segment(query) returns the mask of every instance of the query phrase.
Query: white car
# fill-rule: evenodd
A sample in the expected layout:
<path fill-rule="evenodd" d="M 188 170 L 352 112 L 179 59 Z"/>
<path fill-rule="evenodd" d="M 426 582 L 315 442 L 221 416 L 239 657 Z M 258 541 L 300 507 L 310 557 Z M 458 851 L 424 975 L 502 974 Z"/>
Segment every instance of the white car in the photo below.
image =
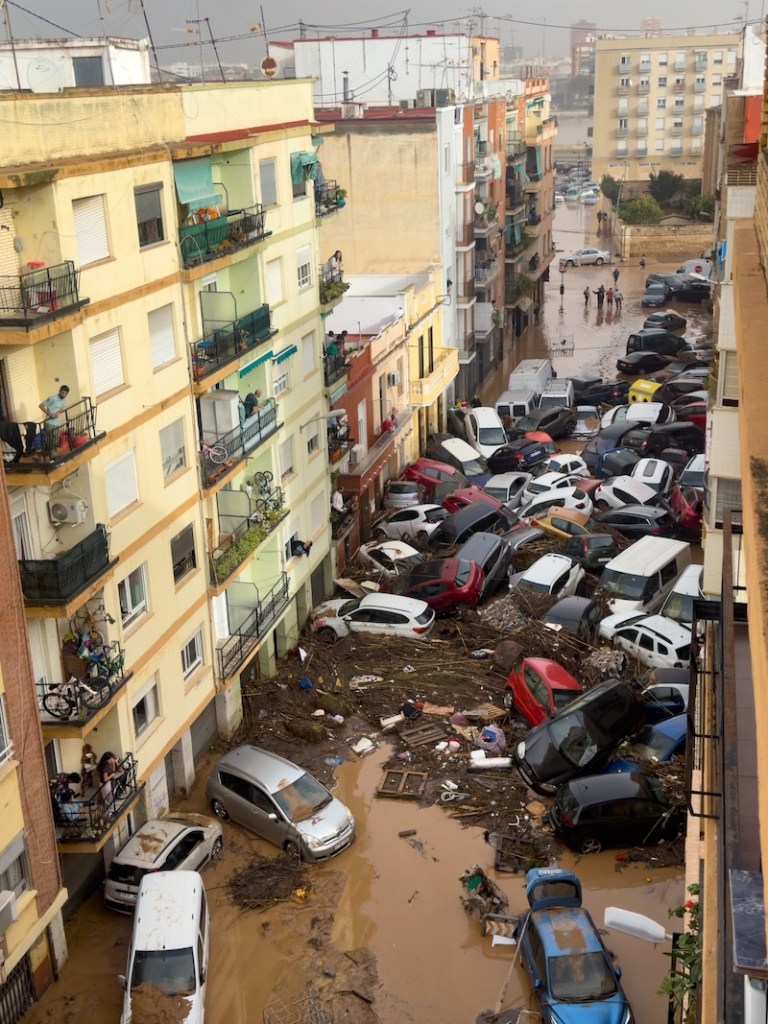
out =
<path fill-rule="evenodd" d="M 509 588 L 511 592 L 521 589 L 532 591 L 560 599 L 574 594 L 580 582 L 585 577 L 585 571 L 578 562 L 567 556 L 551 552 L 541 557 L 525 571 L 513 574 L 510 578 Z"/>
<path fill-rule="evenodd" d="M 429 635 L 435 623 L 435 614 L 426 602 L 391 594 L 374 593 L 357 600 L 338 599 L 325 602 L 313 609 L 309 617 L 310 629 L 329 643 L 357 632 L 414 639 L 422 639 Z"/>
<path fill-rule="evenodd" d="M 551 471 L 534 478 L 526 486 L 522 494 L 522 504 L 525 505 L 546 492 L 568 488 L 578 487 L 582 477 L 578 474 L 565 473 L 560 471 Z"/>
<path fill-rule="evenodd" d="M 374 526 L 374 534 L 380 540 L 386 538 L 394 540 L 404 540 L 413 539 L 423 542 L 450 513 L 442 505 L 424 504 L 402 509 L 394 510 Z"/>
<path fill-rule="evenodd" d="M 407 574 L 414 566 L 423 564 L 424 558 L 420 552 L 405 542 L 392 540 L 369 542 L 361 546 L 356 555 L 367 569 L 390 576 L 398 576 Z"/>
<path fill-rule="evenodd" d="M 684 668 L 690 664 L 692 635 L 690 629 L 665 616 L 623 612 L 610 615 L 602 619 L 599 626 L 599 635 L 622 648 L 648 668 Z"/>
<path fill-rule="evenodd" d="M 668 404 L 659 402 L 643 402 L 616 406 L 608 410 L 601 418 L 600 424 L 601 430 L 618 422 L 636 423 L 640 425 L 652 425 L 676 421 L 676 413 Z"/>
<path fill-rule="evenodd" d="M 464 427 L 467 440 L 471 446 L 485 458 L 489 457 L 500 447 L 506 444 L 508 440 L 502 421 L 494 408 L 488 407 L 476 407 L 467 410 L 464 419 Z"/>
<path fill-rule="evenodd" d="M 518 472 L 509 472 L 492 476 L 481 490 L 500 501 L 510 509 L 515 510 L 522 504 L 522 494 L 526 486 L 533 478 L 532 473 Z"/>
<path fill-rule="evenodd" d="M 568 474 L 584 478 L 590 477 L 590 473 L 585 461 L 579 456 L 561 452 L 551 457 L 545 465 L 545 472 L 564 474 Z"/>
<path fill-rule="evenodd" d="M 521 519 L 530 519 L 543 516 L 549 508 L 554 506 L 581 511 L 588 516 L 593 512 L 593 502 L 586 492 L 575 486 L 552 489 L 540 494 L 519 509 L 518 514 Z"/>
<path fill-rule="evenodd" d="M 588 405 L 581 405 L 576 407 L 576 411 L 577 421 L 571 433 L 571 439 L 582 440 L 586 440 L 590 439 L 596 435 L 600 428 L 600 412 L 596 406 Z"/>
<path fill-rule="evenodd" d="M 682 471 L 679 482 L 681 487 L 692 487 L 701 489 L 705 486 L 706 463 L 706 454 L 697 454 L 691 458 Z"/>
<path fill-rule="evenodd" d="M 581 204 L 590 205 L 597 204 L 598 200 L 597 193 L 590 189 L 582 190 L 580 197 Z"/>
<path fill-rule="evenodd" d="M 627 505 L 656 505 L 659 500 L 658 492 L 638 479 L 628 475 L 609 477 L 594 491 L 594 503 L 597 510 L 619 509 Z"/>
<path fill-rule="evenodd" d="M 560 263 L 564 263 L 567 266 L 601 265 L 610 263 L 610 254 L 608 251 L 595 248 L 582 248 L 575 251 L 564 254 L 560 257 Z"/>
<path fill-rule="evenodd" d="M 643 458 L 631 468 L 631 476 L 655 490 L 658 494 L 667 497 L 670 493 L 674 484 L 674 470 L 671 464 L 662 459 L 648 458 Z"/>

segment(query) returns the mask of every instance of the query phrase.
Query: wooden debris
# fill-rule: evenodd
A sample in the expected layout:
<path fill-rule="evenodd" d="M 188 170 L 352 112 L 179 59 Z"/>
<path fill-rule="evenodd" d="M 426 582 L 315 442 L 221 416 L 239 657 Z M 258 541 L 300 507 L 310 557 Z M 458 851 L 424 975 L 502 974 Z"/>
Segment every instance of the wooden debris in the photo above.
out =
<path fill-rule="evenodd" d="M 391 769 L 386 772 L 383 780 L 376 793 L 376 796 L 405 799 L 420 799 L 423 794 L 429 776 L 427 772 L 419 772 L 406 769 Z"/>

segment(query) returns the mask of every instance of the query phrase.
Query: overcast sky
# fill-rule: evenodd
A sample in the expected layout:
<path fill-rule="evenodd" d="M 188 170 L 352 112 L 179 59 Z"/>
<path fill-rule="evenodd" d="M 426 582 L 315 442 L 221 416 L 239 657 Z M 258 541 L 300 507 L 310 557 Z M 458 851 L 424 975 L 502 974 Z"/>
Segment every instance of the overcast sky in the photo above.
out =
<path fill-rule="evenodd" d="M 304 19 L 307 35 L 341 35 L 343 29 L 352 29 L 353 34 L 367 34 L 374 25 L 384 34 L 401 32 L 407 15 L 408 32 L 419 34 L 432 27 L 445 31 L 467 30 L 472 12 L 486 11 L 484 18 L 474 14 L 477 30 L 500 37 L 504 45 L 523 46 L 526 57 L 567 55 L 569 50 L 569 24 L 582 18 L 595 23 L 599 32 L 629 33 L 638 30 L 640 17 L 660 16 L 665 34 L 685 33 L 688 26 L 723 31 L 733 30 L 746 17 L 755 21 L 765 16 L 765 0 L 678 0 L 673 4 L 657 2 L 650 4 L 607 3 L 596 0 L 546 0 L 539 4 L 515 5 L 521 18 L 512 16 L 513 7 L 496 0 L 483 7 L 449 0 L 412 0 L 408 9 L 362 0 L 326 0 L 322 4 L 305 0 L 264 1 L 263 6 L 252 0 L 144 0 L 144 7 L 161 63 L 200 60 L 198 35 L 190 35 L 188 21 L 208 18 L 222 61 L 246 61 L 255 65 L 264 55 L 264 35 L 257 31 L 263 17 L 270 38 L 288 40 L 297 37 L 299 20 Z M 7 0 L 15 38 L 108 35 L 144 37 L 147 33 L 140 0 Z M 213 52 L 208 44 L 204 59 L 213 60 Z M 208 41 L 208 26 L 202 25 L 203 40 Z M 240 40 L 224 41 L 227 36 L 244 36 Z M 362 10 L 367 20 L 359 21 Z"/>

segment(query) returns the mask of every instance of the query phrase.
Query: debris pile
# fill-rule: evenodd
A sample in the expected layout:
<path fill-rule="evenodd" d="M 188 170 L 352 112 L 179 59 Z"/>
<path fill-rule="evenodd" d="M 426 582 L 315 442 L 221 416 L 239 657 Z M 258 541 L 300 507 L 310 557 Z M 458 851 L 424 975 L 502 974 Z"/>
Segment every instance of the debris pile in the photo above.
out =
<path fill-rule="evenodd" d="M 290 899 L 303 903 L 311 887 L 309 877 L 298 859 L 283 855 L 273 859 L 258 859 L 230 877 L 226 885 L 231 900 L 244 910 L 265 910 L 274 904 Z"/>

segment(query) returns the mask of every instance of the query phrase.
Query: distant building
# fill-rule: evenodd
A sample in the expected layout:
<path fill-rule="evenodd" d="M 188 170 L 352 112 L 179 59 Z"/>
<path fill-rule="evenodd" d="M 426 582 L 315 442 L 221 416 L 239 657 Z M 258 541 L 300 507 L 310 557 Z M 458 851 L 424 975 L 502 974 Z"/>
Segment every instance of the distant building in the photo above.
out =
<path fill-rule="evenodd" d="M 67 88 L 140 85 L 150 83 L 149 41 L 113 37 L 95 38 L 13 40 L 0 42 L 0 90 L 57 92 Z"/>
<path fill-rule="evenodd" d="M 572 51 L 577 46 L 590 38 L 594 38 L 597 31 L 596 24 L 583 19 L 570 25 L 570 47 Z"/>

